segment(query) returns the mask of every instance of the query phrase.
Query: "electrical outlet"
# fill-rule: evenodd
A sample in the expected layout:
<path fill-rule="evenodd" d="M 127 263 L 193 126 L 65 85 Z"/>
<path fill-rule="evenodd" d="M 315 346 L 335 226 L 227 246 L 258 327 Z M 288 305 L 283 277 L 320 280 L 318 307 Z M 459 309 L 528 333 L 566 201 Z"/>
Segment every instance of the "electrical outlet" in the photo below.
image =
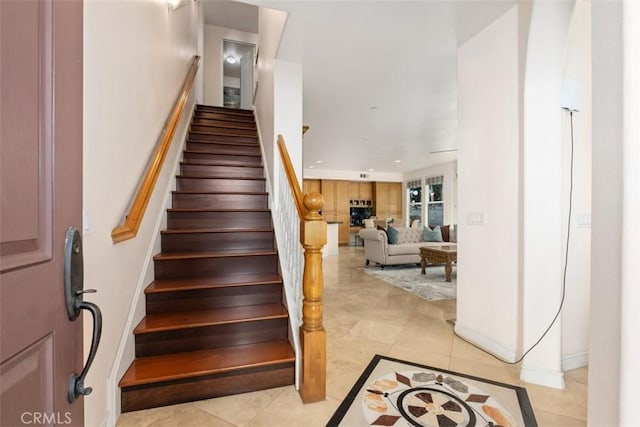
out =
<path fill-rule="evenodd" d="M 467 225 L 485 225 L 486 223 L 486 212 L 468 212 L 466 215 L 466 219 Z"/>
<path fill-rule="evenodd" d="M 576 227 L 581 228 L 590 228 L 591 226 L 591 214 L 589 213 L 580 213 L 576 215 Z"/>

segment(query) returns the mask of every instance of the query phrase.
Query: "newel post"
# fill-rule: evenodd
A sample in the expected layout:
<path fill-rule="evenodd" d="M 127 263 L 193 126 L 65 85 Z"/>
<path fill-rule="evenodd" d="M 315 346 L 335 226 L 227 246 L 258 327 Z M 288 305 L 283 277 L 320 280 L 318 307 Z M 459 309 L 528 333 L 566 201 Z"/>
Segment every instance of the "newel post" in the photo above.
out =
<path fill-rule="evenodd" d="M 306 208 L 306 214 L 301 223 L 300 239 L 304 249 L 303 295 L 302 316 L 302 325 L 300 329 L 300 339 L 302 351 L 302 371 L 300 387 L 300 394 L 303 402 L 308 403 L 325 399 L 326 387 L 326 335 L 322 319 L 323 311 L 322 300 L 323 284 L 322 255 L 321 251 L 327 240 L 327 225 L 318 211 L 324 206 L 324 198 L 320 193 L 312 192 L 304 195 L 303 203 Z"/>

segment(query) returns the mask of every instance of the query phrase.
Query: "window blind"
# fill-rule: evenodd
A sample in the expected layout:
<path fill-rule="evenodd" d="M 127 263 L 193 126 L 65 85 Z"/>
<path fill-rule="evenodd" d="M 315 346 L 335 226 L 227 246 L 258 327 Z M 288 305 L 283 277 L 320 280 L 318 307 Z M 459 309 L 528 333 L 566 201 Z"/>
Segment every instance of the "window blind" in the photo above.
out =
<path fill-rule="evenodd" d="M 437 176 L 433 177 L 430 177 L 426 178 L 426 185 L 433 185 L 442 184 L 443 182 L 443 176 Z"/>
<path fill-rule="evenodd" d="M 421 179 L 417 179 L 417 180 L 408 181 L 406 184 L 406 188 L 420 188 L 421 186 Z"/>

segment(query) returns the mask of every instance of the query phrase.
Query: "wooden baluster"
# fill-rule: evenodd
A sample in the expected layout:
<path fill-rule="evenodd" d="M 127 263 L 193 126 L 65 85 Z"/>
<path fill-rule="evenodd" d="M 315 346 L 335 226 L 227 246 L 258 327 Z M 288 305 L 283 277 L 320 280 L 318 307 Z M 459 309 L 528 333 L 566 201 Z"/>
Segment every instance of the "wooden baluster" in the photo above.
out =
<path fill-rule="evenodd" d="M 300 240 L 304 248 L 303 298 L 302 315 L 302 325 L 300 329 L 300 337 L 302 352 L 302 374 L 300 388 L 300 394 L 304 403 L 319 401 L 325 399 L 326 387 L 326 335 L 322 319 L 323 311 L 322 300 L 323 284 L 322 255 L 321 251 L 327 240 L 327 225 L 318 211 L 324 207 L 324 198 L 320 193 L 312 192 L 304 195 L 303 202 L 306 208 L 306 212 L 301 224 Z"/>

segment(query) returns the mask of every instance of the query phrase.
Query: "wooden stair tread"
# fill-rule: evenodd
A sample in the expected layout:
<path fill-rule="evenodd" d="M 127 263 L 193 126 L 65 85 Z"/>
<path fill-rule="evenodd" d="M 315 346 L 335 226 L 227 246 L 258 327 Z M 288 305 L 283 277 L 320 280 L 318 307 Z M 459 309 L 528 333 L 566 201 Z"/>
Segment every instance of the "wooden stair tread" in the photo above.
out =
<path fill-rule="evenodd" d="M 198 126 L 214 128 L 235 129 L 239 130 L 243 130 L 256 131 L 256 126 L 244 126 L 236 125 L 237 121 L 236 122 L 230 121 L 227 122 L 223 119 L 218 119 L 217 121 L 222 123 L 202 123 L 204 122 L 193 123 L 192 126 Z M 199 133 L 208 133 L 206 132 L 196 131 Z M 208 119 L 200 118 L 200 120 L 206 120 Z"/>
<path fill-rule="evenodd" d="M 199 311 L 172 313 L 146 315 L 134 329 L 134 334 L 140 334 L 164 331 L 169 331 L 190 328 L 219 325 L 242 322 L 260 320 L 288 318 L 288 314 L 286 308 L 281 304 L 262 304 L 260 305 L 253 305 L 222 308 Z"/>
<path fill-rule="evenodd" d="M 234 233 L 257 232 L 272 232 L 274 231 L 273 227 L 261 227 L 259 228 L 183 228 L 173 228 L 169 229 L 161 230 L 160 234 L 188 234 L 211 233 Z"/>
<path fill-rule="evenodd" d="M 213 136 L 233 137 L 250 138 L 256 138 L 257 140 L 257 135 L 251 135 L 239 133 L 225 133 L 212 131 L 194 130 L 189 129 L 191 133 L 196 133 L 204 135 Z M 245 129 L 245 130 L 257 132 L 255 129 Z M 207 125 L 197 124 L 194 126 L 200 126 L 205 127 Z"/>
<path fill-rule="evenodd" d="M 135 359 L 122 378 L 119 383 L 119 387 L 130 387 L 167 381 L 192 378 L 207 375 L 232 371 L 238 369 L 273 365 L 285 363 L 293 363 L 296 356 L 287 340 L 205 350 L 139 358 Z"/>
<path fill-rule="evenodd" d="M 168 208 L 166 212 L 182 212 L 186 213 L 195 212 L 270 212 L 270 209 L 264 208 L 266 209 L 222 209 L 200 208 Z"/>
<path fill-rule="evenodd" d="M 258 169 L 258 168 L 262 169 L 264 167 L 261 165 L 247 165 L 243 164 L 230 166 L 230 165 L 223 163 L 218 164 L 214 163 L 200 163 L 196 161 L 198 160 L 195 160 L 187 163 L 183 161 L 179 163 L 181 164 L 179 165 L 191 166 L 195 165 L 213 167 L 221 166 L 225 167 L 244 168 L 251 168 Z"/>
<path fill-rule="evenodd" d="M 196 111 L 212 111 L 223 112 L 231 114 L 249 115 L 253 116 L 253 110 L 251 109 L 234 108 L 217 106 L 212 106 L 204 104 L 196 104 Z"/>
<path fill-rule="evenodd" d="M 208 144 L 226 146 L 235 147 L 239 146 L 245 148 L 247 147 L 252 148 L 259 148 L 260 146 L 257 142 L 253 142 L 221 141 L 214 141 L 202 139 L 197 139 L 197 137 L 200 133 L 195 131 L 191 131 L 191 136 L 189 136 L 186 141 L 187 143 Z"/>
<path fill-rule="evenodd" d="M 189 150 L 182 151 L 186 154 L 212 155 L 236 156 L 239 157 L 262 157 L 261 153 L 235 153 L 221 152 L 209 151 L 205 152 Z"/>
<path fill-rule="evenodd" d="M 224 275 L 220 275 L 211 277 L 197 278 L 174 279 L 156 280 L 147 286 L 144 292 L 146 294 L 204 289 L 227 287 L 252 286 L 266 284 L 282 284 L 282 279 L 278 273 L 253 273 L 249 274 L 245 273 L 244 274 Z"/>
<path fill-rule="evenodd" d="M 266 181 L 266 178 L 262 177 L 255 177 L 233 176 L 201 176 L 180 174 L 176 176 L 179 178 L 196 179 L 206 179 L 229 180 L 239 180 L 260 181 Z"/>
<path fill-rule="evenodd" d="M 171 192 L 174 194 L 225 194 L 248 195 L 268 195 L 268 192 L 253 192 L 231 191 L 210 191 L 188 190 L 175 190 Z"/>
<path fill-rule="evenodd" d="M 196 112 L 193 118 L 197 119 L 212 120 L 225 121 L 229 122 L 246 123 L 255 124 L 254 117 L 246 115 L 231 115 L 224 112 L 206 111 L 201 110 Z"/>
<path fill-rule="evenodd" d="M 248 256 L 253 256 L 276 255 L 278 251 L 274 250 L 264 250 L 242 249 L 237 249 L 235 250 L 220 252 L 175 252 L 161 253 L 153 257 L 154 261 L 189 259 L 218 258 Z"/>
<path fill-rule="evenodd" d="M 185 142 L 208 144 L 235 146 L 256 148 L 260 148 L 257 136 L 249 135 L 228 134 L 204 132 L 200 130 L 190 130 Z M 214 136 L 216 139 L 202 139 L 204 136 L 209 137 Z"/>

